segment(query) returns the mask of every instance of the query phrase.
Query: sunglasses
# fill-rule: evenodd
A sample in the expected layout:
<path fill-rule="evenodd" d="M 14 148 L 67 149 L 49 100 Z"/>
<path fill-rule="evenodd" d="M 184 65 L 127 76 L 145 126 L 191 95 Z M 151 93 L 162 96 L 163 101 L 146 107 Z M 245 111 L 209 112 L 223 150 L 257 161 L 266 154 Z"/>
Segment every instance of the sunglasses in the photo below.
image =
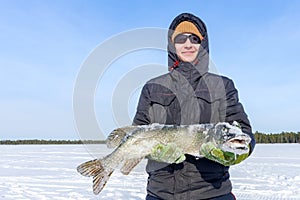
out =
<path fill-rule="evenodd" d="M 197 36 L 193 34 L 188 35 L 182 34 L 177 35 L 174 39 L 174 43 L 183 44 L 187 41 L 188 37 L 190 41 L 190 42 L 194 44 L 199 44 L 201 43 L 201 39 Z"/>

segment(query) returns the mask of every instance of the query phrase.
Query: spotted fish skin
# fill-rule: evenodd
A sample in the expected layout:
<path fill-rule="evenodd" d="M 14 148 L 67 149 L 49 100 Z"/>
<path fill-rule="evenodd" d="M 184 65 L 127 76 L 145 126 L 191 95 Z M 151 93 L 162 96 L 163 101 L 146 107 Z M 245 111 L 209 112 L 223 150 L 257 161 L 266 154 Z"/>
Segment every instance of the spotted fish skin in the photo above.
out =
<path fill-rule="evenodd" d="M 194 156 L 201 157 L 200 150 L 202 144 L 210 142 L 209 143 L 213 144 L 218 148 L 233 152 L 239 151 L 241 154 L 249 151 L 248 146 L 251 140 L 249 136 L 242 132 L 240 128 L 225 122 L 214 124 L 206 124 L 184 125 L 179 126 L 173 125 L 168 125 L 156 124 L 136 126 L 128 126 L 116 129 L 109 135 L 106 142 L 108 147 L 115 148 L 113 152 L 102 158 L 86 162 L 77 167 L 77 171 L 84 176 L 93 177 L 93 190 L 94 194 L 99 194 L 106 184 L 110 176 L 117 167 L 121 166 L 121 172 L 125 175 L 129 174 L 132 169 L 145 157 L 151 158 L 151 154 L 157 146 L 172 145 L 183 157 L 186 153 Z M 172 163 L 168 160 L 163 160 L 163 162 Z M 239 141 L 237 146 L 236 141 Z"/>

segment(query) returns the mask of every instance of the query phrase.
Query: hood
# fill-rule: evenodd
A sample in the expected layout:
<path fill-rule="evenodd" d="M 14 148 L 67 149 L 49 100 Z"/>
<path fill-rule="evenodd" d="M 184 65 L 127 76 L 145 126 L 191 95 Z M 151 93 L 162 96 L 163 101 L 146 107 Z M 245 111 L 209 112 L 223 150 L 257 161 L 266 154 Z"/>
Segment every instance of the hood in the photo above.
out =
<path fill-rule="evenodd" d="M 202 20 L 192 14 L 188 13 L 182 13 L 175 18 L 170 25 L 168 33 L 168 62 L 169 70 L 171 70 L 175 68 L 186 68 L 183 70 L 197 69 L 198 72 L 202 75 L 207 72 L 208 72 L 209 58 L 209 52 L 208 39 L 206 26 Z M 187 63 L 180 61 L 176 53 L 174 44 L 173 43 L 171 39 L 175 29 L 182 21 L 188 21 L 193 23 L 198 29 L 201 34 L 204 38 L 201 42 L 196 62 L 194 64 L 190 63 Z"/>

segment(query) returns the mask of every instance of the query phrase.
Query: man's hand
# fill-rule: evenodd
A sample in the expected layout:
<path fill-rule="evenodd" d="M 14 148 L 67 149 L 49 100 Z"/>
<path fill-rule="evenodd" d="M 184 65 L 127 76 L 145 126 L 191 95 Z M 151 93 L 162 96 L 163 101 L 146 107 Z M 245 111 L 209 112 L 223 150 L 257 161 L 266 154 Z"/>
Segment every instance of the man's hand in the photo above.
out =
<path fill-rule="evenodd" d="M 231 152 L 225 152 L 220 149 L 216 148 L 214 144 L 212 143 L 206 143 L 201 146 L 200 153 L 202 155 L 208 159 L 219 163 L 225 166 L 229 166 L 237 164 L 241 162 L 246 159 L 249 155 L 249 153 L 239 155 Z"/>
<path fill-rule="evenodd" d="M 184 153 L 183 153 L 181 149 L 179 149 L 176 145 L 172 144 L 162 145 L 163 144 L 158 144 L 153 148 L 151 153 L 149 157 L 148 157 L 149 159 L 161 162 L 171 163 L 175 163 L 177 164 L 184 161 L 185 159 Z"/>

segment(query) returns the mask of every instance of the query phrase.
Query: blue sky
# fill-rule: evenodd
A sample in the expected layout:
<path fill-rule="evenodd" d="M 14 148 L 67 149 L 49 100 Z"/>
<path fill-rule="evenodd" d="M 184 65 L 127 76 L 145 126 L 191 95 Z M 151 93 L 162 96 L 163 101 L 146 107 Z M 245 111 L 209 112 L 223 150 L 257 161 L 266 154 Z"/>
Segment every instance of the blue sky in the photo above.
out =
<path fill-rule="evenodd" d="M 269 133 L 278 133 L 282 131 L 300 131 L 300 108 L 298 104 L 300 100 L 299 58 L 300 46 L 300 2 L 296 0 L 270 0 L 260 1 L 256 0 L 242 1 L 235 0 L 213 1 L 192 0 L 184 2 L 180 0 L 166 1 L 118 1 L 114 0 L 92 1 L 76 1 L 66 0 L 62 1 L 38 0 L 1 0 L 0 17 L 0 139 L 81 139 L 76 130 L 72 107 L 72 99 L 75 81 L 83 62 L 98 45 L 115 35 L 135 28 L 154 27 L 167 28 L 174 17 L 183 12 L 190 12 L 198 16 L 205 21 L 208 29 L 210 45 L 210 56 L 219 73 L 227 76 L 233 79 L 239 91 L 240 99 L 243 104 L 253 126 L 253 131 L 259 131 Z M 106 134 L 116 126 L 112 118 L 110 98 L 106 99 L 98 94 L 114 89 L 109 87 L 122 78 L 115 67 L 100 82 L 95 97 L 95 111 L 99 120 L 106 125 L 103 129 Z M 165 64 L 166 60 L 165 52 L 149 52 L 145 51 L 129 55 L 125 58 L 127 64 L 136 65 L 144 62 L 149 63 L 149 59 L 154 59 L 156 63 Z M 128 110 L 130 116 L 133 116 L 136 102 L 139 94 L 139 89 L 133 93 Z M 121 65 L 122 60 L 117 60 L 114 65 Z M 122 70 L 131 68 L 124 65 Z M 139 62 L 128 61 L 135 59 Z"/>

